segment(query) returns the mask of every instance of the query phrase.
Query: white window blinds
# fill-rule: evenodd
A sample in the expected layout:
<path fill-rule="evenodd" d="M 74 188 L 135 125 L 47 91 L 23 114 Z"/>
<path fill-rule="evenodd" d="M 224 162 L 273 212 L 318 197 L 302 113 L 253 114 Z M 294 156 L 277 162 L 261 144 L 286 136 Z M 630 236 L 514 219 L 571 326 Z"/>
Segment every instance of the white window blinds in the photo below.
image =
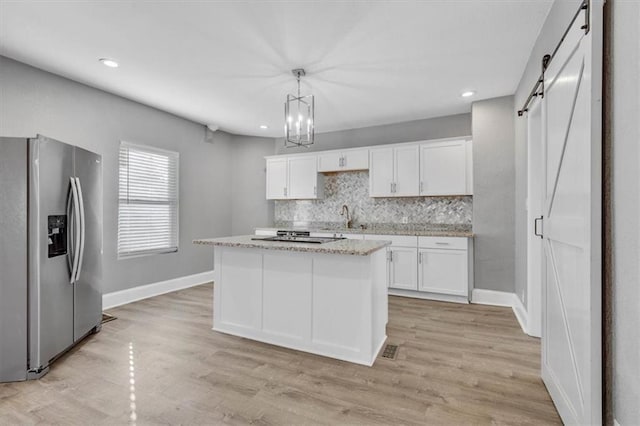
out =
<path fill-rule="evenodd" d="M 159 253 L 174 252 L 178 250 L 178 177 L 179 153 L 150 147 L 121 142 L 119 156 L 119 201 L 118 224 L 118 257 L 136 256 Z"/>

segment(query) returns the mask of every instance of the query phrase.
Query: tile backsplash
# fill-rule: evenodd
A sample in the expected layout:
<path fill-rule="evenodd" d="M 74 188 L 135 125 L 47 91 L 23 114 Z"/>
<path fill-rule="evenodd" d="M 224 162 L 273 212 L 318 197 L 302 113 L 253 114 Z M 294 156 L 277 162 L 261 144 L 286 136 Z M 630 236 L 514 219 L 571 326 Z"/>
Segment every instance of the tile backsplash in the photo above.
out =
<path fill-rule="evenodd" d="M 405 217 L 408 223 L 415 224 L 451 224 L 472 225 L 472 196 L 433 197 L 369 198 L 369 175 L 367 171 L 328 173 L 325 178 L 325 198 L 321 200 L 275 200 L 275 222 L 341 222 L 344 218 L 339 214 L 343 204 L 347 204 L 352 214 L 353 220 L 355 224 L 401 223 Z"/>

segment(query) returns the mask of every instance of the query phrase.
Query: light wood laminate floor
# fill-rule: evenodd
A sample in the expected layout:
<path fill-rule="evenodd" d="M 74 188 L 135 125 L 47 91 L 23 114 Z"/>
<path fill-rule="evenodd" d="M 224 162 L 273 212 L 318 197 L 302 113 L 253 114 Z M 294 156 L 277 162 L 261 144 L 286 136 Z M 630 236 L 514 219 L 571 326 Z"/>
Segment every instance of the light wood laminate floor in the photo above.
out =
<path fill-rule="evenodd" d="M 56 363 L 42 380 L 0 385 L 0 424 L 192 424 L 433 424 L 437 425 L 484 424 L 559 424 L 560 420 L 539 376 L 540 353 L 539 340 L 524 335 L 510 309 L 478 305 L 465 305 L 390 297 L 389 309 L 388 342 L 401 345 L 397 360 L 378 359 L 371 368 L 260 343 L 212 331 L 212 285 L 208 284 L 148 299 L 110 310 L 119 319 L 105 324 L 101 332 L 92 336 Z"/>

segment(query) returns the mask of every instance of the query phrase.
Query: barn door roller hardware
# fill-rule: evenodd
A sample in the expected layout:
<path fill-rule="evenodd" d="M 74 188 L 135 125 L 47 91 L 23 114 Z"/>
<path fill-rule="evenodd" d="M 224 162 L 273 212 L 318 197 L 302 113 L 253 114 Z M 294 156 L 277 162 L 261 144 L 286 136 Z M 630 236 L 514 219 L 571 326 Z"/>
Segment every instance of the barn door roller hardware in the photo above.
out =
<path fill-rule="evenodd" d="M 523 116 L 524 113 L 528 111 L 528 108 L 533 99 L 538 96 L 544 97 L 544 74 L 549 65 L 562 44 L 577 18 L 584 12 L 584 24 L 580 27 L 587 35 L 590 30 L 590 16 L 591 0 L 583 0 L 583 1 L 566 29 L 551 55 L 545 54 L 542 60 L 542 71 L 540 76 L 534 85 L 522 108 L 517 111 L 518 116 Z"/>

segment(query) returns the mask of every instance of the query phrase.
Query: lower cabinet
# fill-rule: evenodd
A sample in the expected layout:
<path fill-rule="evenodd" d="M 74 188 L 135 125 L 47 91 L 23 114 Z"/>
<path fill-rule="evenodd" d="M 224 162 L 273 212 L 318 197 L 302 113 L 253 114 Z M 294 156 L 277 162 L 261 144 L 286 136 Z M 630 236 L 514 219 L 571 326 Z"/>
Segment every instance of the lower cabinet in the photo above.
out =
<path fill-rule="evenodd" d="M 387 250 L 386 262 L 387 266 L 387 287 L 390 295 L 468 303 L 471 289 L 473 285 L 473 248 L 472 239 L 461 237 L 437 237 L 361 234 L 353 234 L 326 232 L 312 232 L 310 236 L 327 237 L 341 237 L 349 239 L 385 240 L 391 243 Z M 258 229 L 255 234 L 264 235 L 276 235 L 275 229 Z"/>
<path fill-rule="evenodd" d="M 439 237 L 384 235 L 365 235 L 363 239 L 380 240 L 389 240 L 391 244 L 388 249 L 387 262 L 388 290 L 390 295 L 468 303 L 471 289 L 473 285 L 473 247 L 471 239 L 460 237 Z"/>
<path fill-rule="evenodd" d="M 389 264 L 388 273 L 388 287 L 393 288 L 411 290 L 418 290 L 418 260 L 416 254 L 416 248 L 402 247 L 392 247 L 388 248 L 388 260 Z"/>
<path fill-rule="evenodd" d="M 420 248 L 418 251 L 418 290 L 424 292 L 454 295 L 468 297 L 469 293 L 468 268 L 468 258 L 466 250 L 437 249 L 427 248 Z"/>

